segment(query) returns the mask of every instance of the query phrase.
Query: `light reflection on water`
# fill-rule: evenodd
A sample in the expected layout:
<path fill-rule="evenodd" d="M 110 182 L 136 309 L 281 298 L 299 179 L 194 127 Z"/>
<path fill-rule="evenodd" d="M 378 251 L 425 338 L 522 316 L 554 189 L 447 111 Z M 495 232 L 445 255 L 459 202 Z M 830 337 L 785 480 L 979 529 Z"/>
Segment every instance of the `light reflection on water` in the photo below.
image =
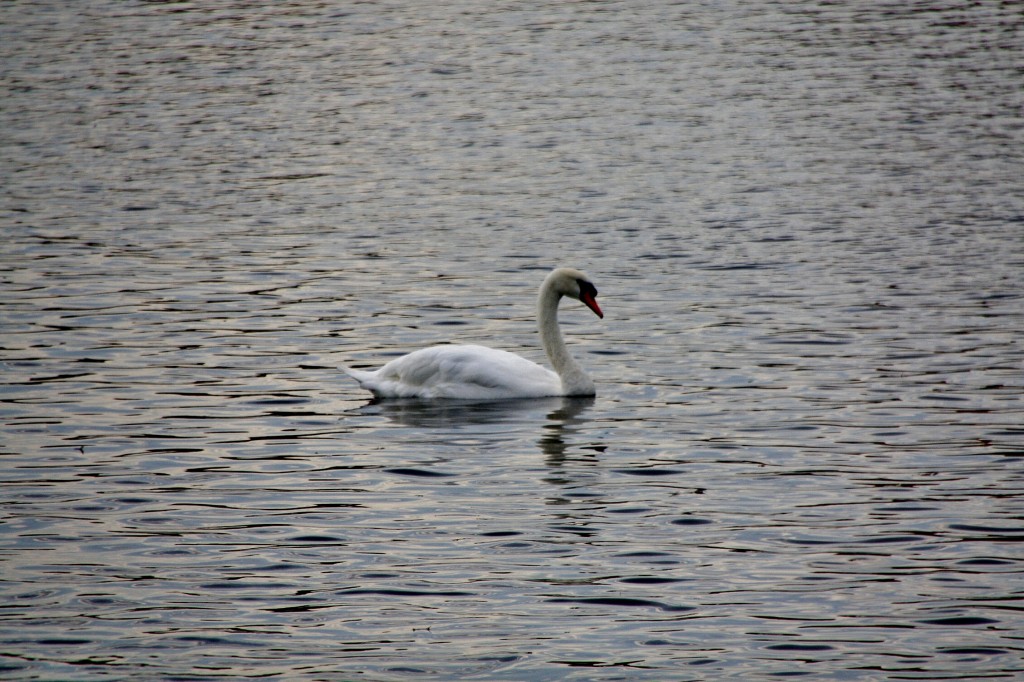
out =
<path fill-rule="evenodd" d="M 929 11 L 793 4 L 638 7 L 545 3 L 503 12 L 482 3 L 332 7 L 299 2 L 235 12 L 197 6 L 90 2 L 87 10 L 0 4 L 3 21 L 3 326 L 0 668 L 5 679 L 284 677 L 314 679 L 749 679 L 787 674 L 836 679 L 942 679 L 1019 676 L 1022 407 L 1022 215 L 1018 40 L 1023 22 L 1007 5 L 935 6 Z M 336 369 L 340 364 L 375 365 L 420 346 L 451 340 L 499 346 L 542 361 L 533 325 L 533 292 L 554 263 L 585 267 L 602 291 L 602 322 L 567 304 L 561 314 L 568 342 L 600 386 L 597 399 L 475 404 L 372 403 Z"/>

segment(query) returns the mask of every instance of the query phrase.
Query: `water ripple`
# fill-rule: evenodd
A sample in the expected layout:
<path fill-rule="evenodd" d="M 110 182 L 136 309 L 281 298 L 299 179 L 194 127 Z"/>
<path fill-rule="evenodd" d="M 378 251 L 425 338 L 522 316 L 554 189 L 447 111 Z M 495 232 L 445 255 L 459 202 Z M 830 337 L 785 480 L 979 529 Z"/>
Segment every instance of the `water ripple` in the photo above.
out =
<path fill-rule="evenodd" d="M 1024 431 L 1021 144 L 1019 17 L 1009 5 L 851 6 L 801 2 L 647 7 L 540 2 L 529 6 L 283 3 L 245 9 L 91 0 L 73 11 L 57 3 L 0 4 L 3 106 L 0 409 L 1 676 L 5 679 L 290 679 L 701 680 L 809 675 L 823 679 L 1007 679 L 1021 675 L 1020 614 Z M 420 346 L 455 340 L 499 346 L 542 362 L 531 311 L 537 283 L 551 264 L 572 261 L 598 280 L 607 317 L 598 323 L 567 303 L 560 316 L 569 343 L 599 384 L 598 398 L 475 403 L 372 402 L 337 370 L 341 364 L 372 366 Z"/>

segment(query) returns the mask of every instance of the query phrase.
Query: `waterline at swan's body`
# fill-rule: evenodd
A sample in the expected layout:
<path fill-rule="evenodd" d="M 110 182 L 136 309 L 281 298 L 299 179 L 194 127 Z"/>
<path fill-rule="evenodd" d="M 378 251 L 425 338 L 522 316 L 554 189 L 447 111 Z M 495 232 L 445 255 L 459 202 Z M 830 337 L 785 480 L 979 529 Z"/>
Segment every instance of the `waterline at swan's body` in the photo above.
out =
<path fill-rule="evenodd" d="M 419 350 L 394 360 L 375 372 L 364 372 L 348 369 L 348 373 L 379 397 L 407 398 L 498 399 L 516 397 L 542 397 L 563 395 L 561 381 L 557 374 L 516 354 L 477 345 L 440 345 Z"/>
<path fill-rule="evenodd" d="M 407 398 L 485 400 L 555 396 L 588 396 L 596 393 L 593 382 L 571 356 L 563 341 L 557 320 L 558 301 L 564 296 L 581 300 L 599 316 L 604 317 L 596 300 L 597 290 L 587 277 L 578 270 L 561 268 L 554 271 L 544 280 L 538 299 L 538 325 L 542 343 L 555 372 L 512 353 L 477 345 L 441 345 L 419 350 L 391 361 L 376 371 L 344 370 L 378 398 Z"/>

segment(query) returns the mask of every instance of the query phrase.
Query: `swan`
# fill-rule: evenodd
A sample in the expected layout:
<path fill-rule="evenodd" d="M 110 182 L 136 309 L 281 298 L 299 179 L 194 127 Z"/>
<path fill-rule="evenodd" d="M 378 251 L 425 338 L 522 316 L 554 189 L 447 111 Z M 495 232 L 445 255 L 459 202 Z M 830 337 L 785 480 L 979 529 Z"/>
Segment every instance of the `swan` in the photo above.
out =
<path fill-rule="evenodd" d="M 555 372 L 510 352 L 477 345 L 438 345 L 419 350 L 393 360 L 373 372 L 346 368 L 342 369 L 377 398 L 400 398 L 489 400 L 559 396 L 594 396 L 595 384 L 574 359 L 565 346 L 557 320 L 558 305 L 563 295 L 582 301 L 601 319 L 603 314 L 596 300 L 597 289 L 584 272 L 570 268 L 559 268 L 552 271 L 541 284 L 537 304 L 538 327 L 542 344 Z"/>

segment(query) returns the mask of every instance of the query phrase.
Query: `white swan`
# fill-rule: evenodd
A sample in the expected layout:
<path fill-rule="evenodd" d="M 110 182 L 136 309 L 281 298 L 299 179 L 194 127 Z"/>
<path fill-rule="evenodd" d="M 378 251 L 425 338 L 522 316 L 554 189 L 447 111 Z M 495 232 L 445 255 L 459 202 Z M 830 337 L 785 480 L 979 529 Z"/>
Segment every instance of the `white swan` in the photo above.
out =
<path fill-rule="evenodd" d="M 560 299 L 565 296 L 582 301 L 599 317 L 604 318 L 596 299 L 597 290 L 585 273 L 569 268 L 559 268 L 549 273 L 541 286 L 537 302 L 538 324 L 541 341 L 555 372 L 512 353 L 476 345 L 441 345 L 419 350 L 391 361 L 376 371 L 342 369 L 378 398 L 400 398 L 485 400 L 555 396 L 591 396 L 595 394 L 594 383 L 572 357 L 565 345 L 558 325 L 557 312 Z"/>

